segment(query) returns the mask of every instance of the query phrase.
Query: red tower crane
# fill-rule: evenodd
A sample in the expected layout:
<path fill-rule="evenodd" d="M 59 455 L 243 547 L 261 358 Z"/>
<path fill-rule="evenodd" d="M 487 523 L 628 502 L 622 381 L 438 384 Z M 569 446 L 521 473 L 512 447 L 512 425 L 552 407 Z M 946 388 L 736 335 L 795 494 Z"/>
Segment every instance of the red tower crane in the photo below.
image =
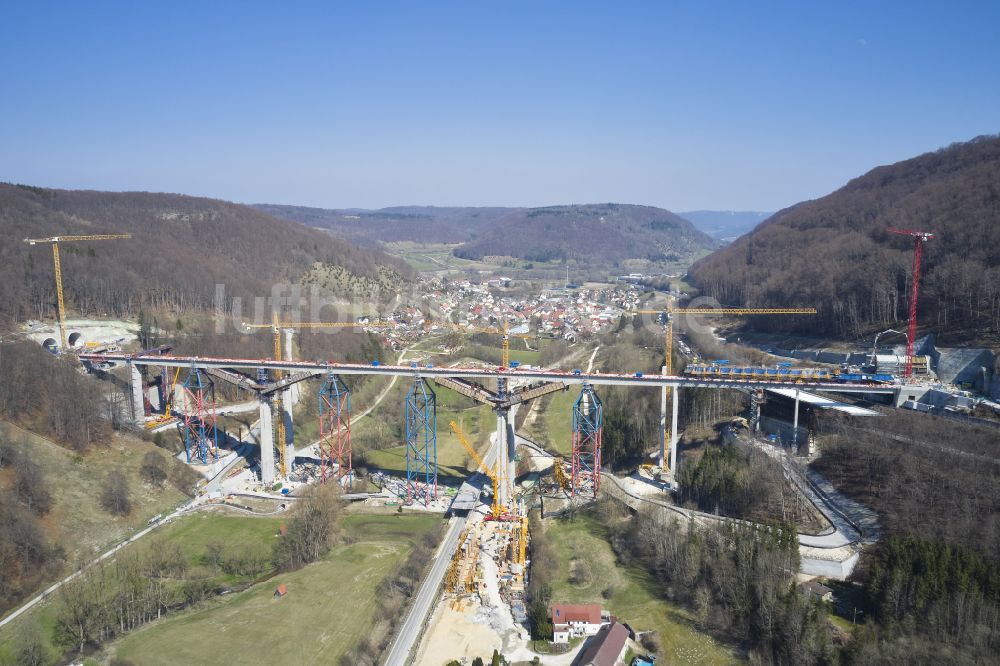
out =
<path fill-rule="evenodd" d="M 908 236 L 914 238 L 914 255 L 912 275 L 912 290 L 910 299 L 909 318 L 906 357 L 904 377 L 908 378 L 912 376 L 913 357 L 917 323 L 917 306 L 919 290 L 920 270 L 923 243 L 935 237 L 933 233 L 927 232 L 901 229 L 889 227 L 888 232 Z"/>

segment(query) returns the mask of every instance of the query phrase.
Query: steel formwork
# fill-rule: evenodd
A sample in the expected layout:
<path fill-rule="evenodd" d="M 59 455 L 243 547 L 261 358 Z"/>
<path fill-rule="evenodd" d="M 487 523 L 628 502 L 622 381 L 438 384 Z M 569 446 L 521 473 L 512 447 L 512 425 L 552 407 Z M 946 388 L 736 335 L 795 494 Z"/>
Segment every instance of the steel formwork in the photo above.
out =
<path fill-rule="evenodd" d="M 581 394 L 574 404 L 572 419 L 572 466 L 571 489 L 572 496 L 590 494 L 596 498 L 599 490 L 601 467 L 601 451 L 603 420 L 603 404 L 590 384 L 585 383 L 581 390 Z"/>
<path fill-rule="evenodd" d="M 184 440 L 187 462 L 199 461 L 204 464 L 218 460 L 218 434 L 216 426 L 214 383 L 200 368 L 192 368 L 185 380 L 181 388 L 184 399 L 182 407 L 184 421 L 177 423 Z"/>
<path fill-rule="evenodd" d="M 339 375 L 329 373 L 319 392 L 319 443 L 321 462 L 320 478 L 322 483 L 336 476 L 346 479 L 346 483 L 353 484 L 350 412 L 350 392 L 346 384 Z"/>
<path fill-rule="evenodd" d="M 421 502 L 426 506 L 437 496 L 436 414 L 436 395 L 431 388 L 421 377 L 417 377 L 406 397 L 405 408 L 406 464 L 406 503 Z"/>

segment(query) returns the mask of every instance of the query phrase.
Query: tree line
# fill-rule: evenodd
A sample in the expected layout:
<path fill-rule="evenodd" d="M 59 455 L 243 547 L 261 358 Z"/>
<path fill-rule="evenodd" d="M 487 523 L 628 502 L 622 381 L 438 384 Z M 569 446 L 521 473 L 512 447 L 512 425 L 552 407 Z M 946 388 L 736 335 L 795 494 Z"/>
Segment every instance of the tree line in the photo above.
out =
<path fill-rule="evenodd" d="M 74 359 L 57 358 L 37 344 L 25 341 L 0 343 L 0 410 L 0 417 L 19 424 L 26 428 L 52 438 L 77 451 L 83 451 L 109 434 L 110 415 L 108 401 L 104 398 L 106 390 L 100 383 L 79 373 L 79 363 Z"/>
<path fill-rule="evenodd" d="M 766 525 L 729 522 L 703 528 L 653 510 L 644 510 L 631 514 L 617 500 L 604 499 L 596 514 L 608 528 L 610 542 L 620 561 L 642 567 L 651 573 L 660 595 L 691 610 L 700 625 L 713 632 L 745 643 L 749 648 L 752 661 L 775 664 L 821 663 L 832 658 L 825 631 L 825 609 L 802 593 L 795 584 L 794 577 L 799 568 L 798 542 L 794 526 L 787 524 Z"/>
<path fill-rule="evenodd" d="M 339 492 L 334 483 L 310 488 L 293 507 L 289 515 L 285 532 L 273 546 L 234 547 L 216 539 L 207 543 L 202 552 L 194 555 L 185 552 L 179 542 L 159 538 L 145 547 L 137 545 L 123 550 L 112 559 L 97 562 L 76 579 L 62 586 L 55 596 L 55 635 L 57 644 L 70 653 L 81 653 L 90 646 L 102 644 L 162 616 L 208 599 L 226 589 L 218 584 L 218 575 L 235 576 L 249 584 L 260 576 L 276 570 L 289 571 L 324 557 L 341 537 L 339 522 L 343 512 Z M 193 566 L 200 563 L 217 575 L 205 577 L 204 570 Z M 7 509 L 0 498 L 0 512 Z M 0 539 L 0 554 L 5 550 Z"/>

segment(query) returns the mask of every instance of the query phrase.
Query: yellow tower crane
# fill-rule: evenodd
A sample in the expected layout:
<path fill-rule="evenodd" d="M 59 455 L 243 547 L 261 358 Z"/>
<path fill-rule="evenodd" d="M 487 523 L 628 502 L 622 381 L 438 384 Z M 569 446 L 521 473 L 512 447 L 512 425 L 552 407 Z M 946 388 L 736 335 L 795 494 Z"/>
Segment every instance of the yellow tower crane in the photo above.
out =
<path fill-rule="evenodd" d="M 248 329 L 271 328 L 273 333 L 274 357 L 277 361 L 283 360 L 281 333 L 285 329 L 320 328 L 385 327 L 390 324 L 382 322 L 365 323 L 351 322 L 283 322 L 277 313 L 273 311 L 271 324 L 249 324 L 244 322 L 243 326 Z M 276 394 L 272 402 L 277 412 L 275 420 L 275 433 L 279 451 L 279 472 L 282 477 L 287 476 L 287 458 L 286 433 L 280 394 Z M 275 370 L 275 381 L 283 378 L 283 371 Z"/>
<path fill-rule="evenodd" d="M 476 462 L 479 468 L 491 479 L 493 487 L 493 496 L 491 508 L 491 514 L 494 520 L 501 518 L 501 511 L 506 512 L 506 507 L 500 507 L 499 500 L 499 475 L 496 469 L 490 469 L 467 440 L 458 424 L 453 419 L 449 425 L 458 438 L 462 445 Z"/>
<path fill-rule="evenodd" d="M 634 314 L 648 314 L 663 315 L 665 319 L 665 375 L 672 375 L 673 323 L 673 314 L 707 315 L 726 316 L 816 314 L 817 310 L 813 308 L 714 308 L 708 307 L 686 308 L 674 308 L 671 299 L 665 308 L 660 310 L 635 310 Z M 668 457 L 670 445 L 670 435 L 668 427 L 664 427 L 661 466 L 669 472 Z M 670 387 L 664 386 L 665 397 L 670 398 Z"/>
<path fill-rule="evenodd" d="M 61 342 L 60 351 L 65 351 L 67 347 L 67 340 L 65 324 L 65 310 L 59 247 L 59 243 L 64 242 L 91 241 L 99 241 L 132 238 L 131 234 L 76 235 L 58 236 L 36 239 L 26 239 L 22 241 L 32 245 L 43 243 L 49 243 L 52 249 L 56 287 L 58 320 Z"/>
<path fill-rule="evenodd" d="M 500 335 L 502 340 L 502 361 L 500 367 L 509 368 L 509 338 L 514 337 L 524 339 L 533 339 L 538 337 L 536 335 L 526 334 L 513 334 L 509 332 L 508 322 L 504 321 L 502 328 L 497 328 L 466 326 L 445 322 L 436 322 L 442 325 L 446 326 L 460 332 L 462 331 L 476 333 L 483 333 L 496 335 Z"/>

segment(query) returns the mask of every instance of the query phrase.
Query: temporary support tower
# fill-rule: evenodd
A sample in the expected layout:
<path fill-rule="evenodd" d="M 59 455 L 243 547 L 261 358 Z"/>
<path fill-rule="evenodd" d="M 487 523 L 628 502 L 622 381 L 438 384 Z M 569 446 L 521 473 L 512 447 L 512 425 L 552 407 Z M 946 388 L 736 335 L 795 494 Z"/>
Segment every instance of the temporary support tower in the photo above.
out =
<path fill-rule="evenodd" d="M 184 416 L 183 421 L 179 425 L 184 441 L 187 459 L 189 463 L 196 460 L 205 463 L 218 460 L 218 435 L 216 427 L 214 384 L 208 376 L 199 368 L 192 368 L 181 388 L 184 398 L 183 412 Z"/>
<path fill-rule="evenodd" d="M 571 481 L 572 495 L 591 495 L 596 498 L 599 490 L 601 467 L 601 450 L 603 419 L 603 404 L 590 384 L 584 383 L 580 396 L 574 404 L 572 420 L 572 476 Z"/>
<path fill-rule="evenodd" d="M 340 477 L 345 477 L 348 484 L 353 483 L 352 468 L 352 452 L 350 422 L 350 391 L 340 376 L 333 373 L 329 373 L 319 392 L 319 432 L 321 460 L 321 481 L 324 482 L 335 475 L 334 462 Z"/>
<path fill-rule="evenodd" d="M 421 502 L 426 506 L 437 496 L 436 414 L 436 394 L 421 377 L 417 377 L 406 397 L 405 408 L 406 464 L 407 471 L 406 484 L 406 503 Z"/>

